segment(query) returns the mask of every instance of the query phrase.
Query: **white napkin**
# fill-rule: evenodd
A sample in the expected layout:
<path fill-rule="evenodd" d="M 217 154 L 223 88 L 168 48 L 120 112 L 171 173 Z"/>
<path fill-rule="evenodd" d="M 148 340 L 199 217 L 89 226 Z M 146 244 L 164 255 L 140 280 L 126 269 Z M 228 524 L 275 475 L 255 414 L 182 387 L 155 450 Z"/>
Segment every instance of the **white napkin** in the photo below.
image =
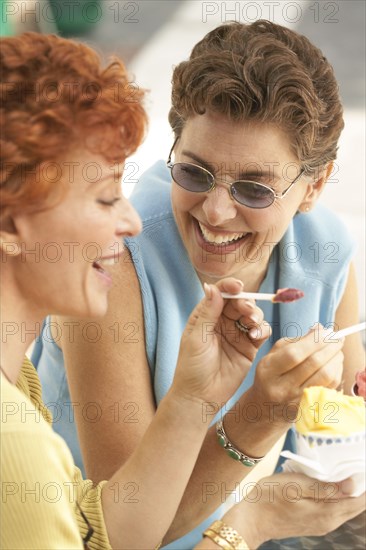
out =
<path fill-rule="evenodd" d="M 353 482 L 354 490 L 351 495 L 355 497 L 361 495 L 366 489 L 366 448 L 365 433 L 352 434 L 351 436 L 320 436 L 315 433 L 306 435 L 306 436 L 297 433 L 297 454 L 288 451 L 284 451 L 280 454 L 287 459 L 283 465 L 283 470 L 289 472 L 295 472 L 304 474 L 324 482 L 338 482 L 350 478 Z"/>

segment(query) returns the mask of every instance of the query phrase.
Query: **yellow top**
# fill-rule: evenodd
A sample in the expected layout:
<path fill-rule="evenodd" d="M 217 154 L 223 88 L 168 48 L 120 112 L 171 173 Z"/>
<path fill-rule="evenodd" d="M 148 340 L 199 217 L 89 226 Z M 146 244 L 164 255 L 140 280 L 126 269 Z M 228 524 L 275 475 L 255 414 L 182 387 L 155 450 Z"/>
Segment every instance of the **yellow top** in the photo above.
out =
<path fill-rule="evenodd" d="M 105 481 L 93 487 L 92 482 L 83 480 L 79 469 L 75 466 L 70 452 L 65 442 L 51 428 L 52 417 L 42 401 L 40 381 L 34 368 L 29 360 L 25 358 L 17 386 L 12 385 L 1 375 L 1 483 L 2 487 L 1 512 L 1 549 L 63 549 L 83 549 L 83 539 L 87 535 L 88 527 L 81 515 L 79 505 L 94 530 L 93 534 L 88 544 L 91 549 L 107 550 L 111 549 L 104 522 L 101 504 L 101 489 Z"/>
<path fill-rule="evenodd" d="M 300 434 L 305 434 L 317 432 L 318 435 L 339 435 L 346 436 L 365 431 L 365 407 L 363 398 L 346 395 L 339 391 L 318 386 L 314 386 L 304 390 L 296 423 L 296 429 Z"/>

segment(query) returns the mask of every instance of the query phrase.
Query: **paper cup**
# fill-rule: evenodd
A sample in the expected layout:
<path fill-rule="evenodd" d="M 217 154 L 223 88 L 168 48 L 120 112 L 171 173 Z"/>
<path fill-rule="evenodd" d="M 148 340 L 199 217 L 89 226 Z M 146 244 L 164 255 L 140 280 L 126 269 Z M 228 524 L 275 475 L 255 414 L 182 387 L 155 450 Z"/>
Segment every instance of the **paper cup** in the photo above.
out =
<path fill-rule="evenodd" d="M 283 466 L 284 471 L 289 471 L 303 473 L 309 476 L 324 482 L 338 482 L 348 478 L 352 478 L 354 485 L 354 490 L 351 496 L 358 496 L 365 491 L 366 449 L 365 450 L 366 436 L 365 432 L 355 433 L 348 436 L 321 435 L 315 432 L 304 435 L 296 432 L 297 442 L 297 450 L 296 454 L 289 451 L 284 451 L 280 454 L 287 459 Z"/>

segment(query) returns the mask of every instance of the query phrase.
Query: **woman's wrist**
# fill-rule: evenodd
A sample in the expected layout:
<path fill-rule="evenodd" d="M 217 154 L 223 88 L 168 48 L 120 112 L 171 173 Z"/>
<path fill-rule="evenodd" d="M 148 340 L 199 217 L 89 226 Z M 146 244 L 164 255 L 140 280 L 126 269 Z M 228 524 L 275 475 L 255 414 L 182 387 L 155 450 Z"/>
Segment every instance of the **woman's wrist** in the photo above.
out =
<path fill-rule="evenodd" d="M 223 522 L 236 530 L 246 543 L 250 550 L 255 550 L 267 539 L 263 537 L 263 523 L 260 519 L 259 514 L 261 514 L 260 507 L 260 501 L 256 502 L 249 502 L 243 501 L 238 504 L 233 506 L 222 518 Z M 268 519 L 266 516 L 266 523 Z"/>
<path fill-rule="evenodd" d="M 242 409 L 246 411 L 246 413 L 242 412 L 242 416 L 249 422 L 253 422 L 265 425 L 270 424 L 272 428 L 277 430 L 279 432 L 288 429 L 294 419 L 289 415 L 293 414 L 296 418 L 296 412 L 294 415 L 294 407 L 287 407 L 286 403 L 264 400 L 262 390 L 253 385 L 243 395 Z"/>
<path fill-rule="evenodd" d="M 235 443 L 241 451 L 249 456 L 256 457 L 262 457 L 266 455 L 273 446 L 290 427 L 291 422 L 279 422 L 275 421 L 270 410 L 271 403 L 263 404 L 259 402 L 254 391 L 250 388 L 236 404 L 233 410 L 226 413 L 224 422 L 227 436 L 230 441 Z"/>
<path fill-rule="evenodd" d="M 163 405 L 165 410 L 169 410 L 171 414 L 179 415 L 180 421 L 187 423 L 194 428 L 205 433 L 207 432 L 209 425 L 205 419 L 203 412 L 204 408 L 204 404 L 203 402 L 188 395 L 172 386 L 162 400 L 159 406 Z"/>

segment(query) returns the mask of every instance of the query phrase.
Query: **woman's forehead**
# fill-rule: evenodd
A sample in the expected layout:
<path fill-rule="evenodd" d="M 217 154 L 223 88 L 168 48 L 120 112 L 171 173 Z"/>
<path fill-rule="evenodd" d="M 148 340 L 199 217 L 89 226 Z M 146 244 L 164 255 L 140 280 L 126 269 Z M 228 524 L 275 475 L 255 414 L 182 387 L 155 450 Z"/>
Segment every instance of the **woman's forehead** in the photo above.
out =
<path fill-rule="evenodd" d="M 233 121 L 222 115 L 207 113 L 203 115 L 197 115 L 187 120 L 180 139 L 178 145 L 181 154 L 192 154 L 208 162 L 217 162 L 244 159 L 248 163 L 261 165 L 261 170 L 266 165 L 286 162 L 297 161 L 291 149 L 291 144 L 288 135 L 274 124 L 249 120 L 250 121 Z"/>

